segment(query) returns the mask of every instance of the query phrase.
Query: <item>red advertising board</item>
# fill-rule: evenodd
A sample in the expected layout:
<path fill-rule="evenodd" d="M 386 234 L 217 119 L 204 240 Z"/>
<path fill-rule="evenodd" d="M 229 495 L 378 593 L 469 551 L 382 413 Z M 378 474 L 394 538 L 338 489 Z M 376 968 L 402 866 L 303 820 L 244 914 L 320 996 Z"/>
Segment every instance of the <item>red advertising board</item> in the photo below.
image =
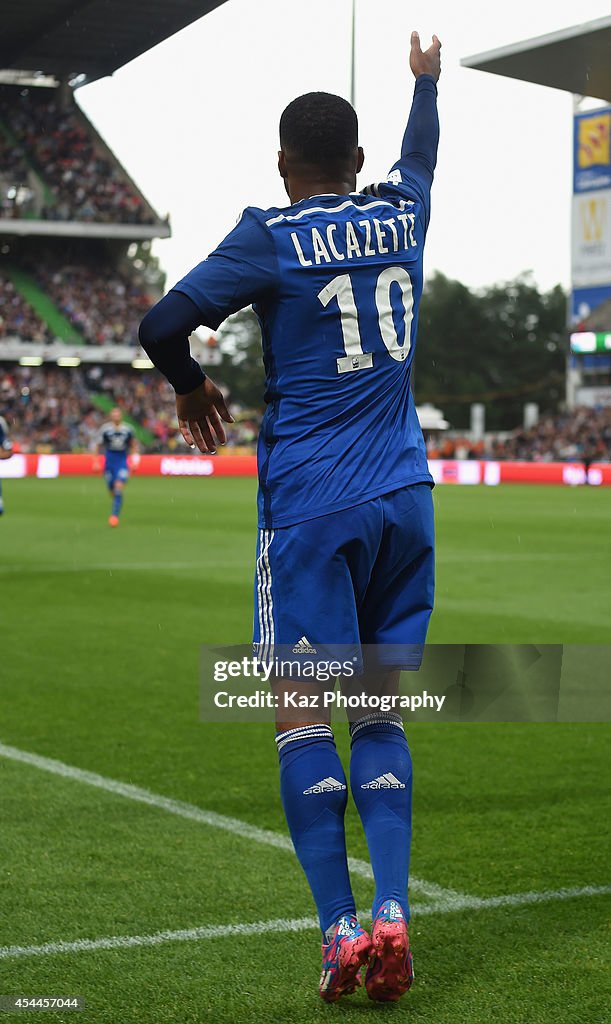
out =
<path fill-rule="evenodd" d="M 577 486 L 586 483 L 585 467 L 580 463 L 459 460 L 429 460 L 429 466 L 436 483 L 469 485 L 482 484 L 494 486 L 502 483 L 545 484 Z M 255 477 L 257 472 L 255 455 L 217 456 L 191 455 L 143 455 L 129 457 L 132 474 L 139 476 L 198 477 L 225 476 Z M 0 461 L 0 477 L 9 478 L 37 477 L 43 479 L 74 475 L 102 475 L 102 458 L 88 454 L 18 454 L 7 460 Z M 611 464 L 600 463 L 590 466 L 587 483 L 594 486 L 611 485 Z"/>

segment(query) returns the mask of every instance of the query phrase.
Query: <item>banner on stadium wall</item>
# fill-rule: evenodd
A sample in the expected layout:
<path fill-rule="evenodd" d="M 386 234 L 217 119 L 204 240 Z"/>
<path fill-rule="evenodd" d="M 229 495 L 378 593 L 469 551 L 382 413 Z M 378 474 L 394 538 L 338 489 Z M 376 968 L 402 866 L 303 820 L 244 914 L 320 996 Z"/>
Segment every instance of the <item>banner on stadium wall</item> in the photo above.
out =
<path fill-rule="evenodd" d="M 599 295 L 592 295 L 592 287 L 596 286 L 603 293 L 611 291 L 609 284 L 611 280 L 611 188 L 597 192 L 573 196 L 572 227 L 572 280 L 574 288 L 589 290 L 592 298 L 596 299 Z"/>
<path fill-rule="evenodd" d="M 589 317 L 591 313 L 604 303 L 611 299 L 611 284 L 597 287 L 579 288 L 573 287 L 571 295 L 571 324 L 575 326 L 579 325 Z"/>
<path fill-rule="evenodd" d="M 481 485 L 495 486 L 504 483 L 550 484 L 576 486 L 586 483 L 586 473 L 583 464 L 558 462 L 534 462 L 466 460 L 429 460 L 429 469 L 436 484 Z M 235 456 L 207 457 L 203 455 L 143 455 L 130 457 L 131 469 L 134 476 L 157 476 L 191 478 L 228 477 L 257 477 L 256 456 Z M 40 479 L 51 479 L 63 476 L 102 476 L 100 458 L 92 454 L 16 454 L 7 460 L 0 461 L 0 478 L 13 478 L 36 477 Z M 589 468 L 587 482 L 594 486 L 611 485 L 611 463 L 596 463 Z"/>
<path fill-rule="evenodd" d="M 605 106 L 597 109 L 575 114 L 573 143 L 574 149 L 573 172 L 573 190 L 575 194 L 611 188 L 611 106 Z"/>
<path fill-rule="evenodd" d="M 578 323 L 586 319 L 598 306 L 611 297 L 611 106 L 574 115 L 573 197 L 572 202 L 572 323 Z"/>
<path fill-rule="evenodd" d="M 575 393 L 577 405 L 591 407 L 589 408 L 611 407 L 611 386 L 586 386 L 582 387 L 577 387 Z"/>

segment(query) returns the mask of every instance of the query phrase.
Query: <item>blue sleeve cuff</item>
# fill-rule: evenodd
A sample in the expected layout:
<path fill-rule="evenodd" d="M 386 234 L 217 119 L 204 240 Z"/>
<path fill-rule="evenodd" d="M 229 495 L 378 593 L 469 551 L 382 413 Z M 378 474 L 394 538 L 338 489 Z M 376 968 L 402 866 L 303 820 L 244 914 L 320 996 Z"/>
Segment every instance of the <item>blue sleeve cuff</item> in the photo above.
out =
<path fill-rule="evenodd" d="M 423 89 L 418 87 L 423 87 L 428 84 L 432 85 L 435 93 L 437 96 L 437 84 L 434 77 L 429 74 L 421 74 L 416 78 L 415 83 L 415 91 L 423 91 Z"/>

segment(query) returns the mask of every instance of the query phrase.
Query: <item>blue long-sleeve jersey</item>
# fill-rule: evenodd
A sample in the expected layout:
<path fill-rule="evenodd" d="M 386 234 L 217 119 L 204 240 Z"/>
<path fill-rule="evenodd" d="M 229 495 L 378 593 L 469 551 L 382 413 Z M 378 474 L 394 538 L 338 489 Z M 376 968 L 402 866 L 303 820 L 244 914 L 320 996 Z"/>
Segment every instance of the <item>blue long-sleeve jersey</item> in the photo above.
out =
<path fill-rule="evenodd" d="M 286 208 L 247 208 L 236 227 L 204 262 L 195 268 L 144 319 L 140 335 L 143 346 L 180 393 L 195 388 L 204 376 L 188 352 L 188 332 L 201 323 L 215 330 L 227 316 L 251 303 L 261 325 L 266 376 L 266 410 L 258 445 L 259 487 L 259 522 L 262 527 L 281 527 L 343 509 L 417 481 L 432 483 L 410 387 L 423 275 L 423 250 L 430 213 L 430 195 L 439 138 L 435 81 L 425 74 L 417 79 L 412 107 L 399 158 L 386 181 L 357 193 L 312 196 Z"/>

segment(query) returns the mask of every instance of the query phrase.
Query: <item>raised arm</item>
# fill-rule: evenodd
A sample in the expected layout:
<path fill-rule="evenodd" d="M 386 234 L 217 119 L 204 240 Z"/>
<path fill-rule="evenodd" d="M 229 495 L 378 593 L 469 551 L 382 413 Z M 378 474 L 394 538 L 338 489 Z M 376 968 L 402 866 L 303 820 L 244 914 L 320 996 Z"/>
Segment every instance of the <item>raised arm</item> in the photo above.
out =
<path fill-rule="evenodd" d="M 418 32 L 413 32 L 411 38 L 410 67 L 416 79 L 415 92 L 409 117 L 401 148 L 401 162 L 408 172 L 412 172 L 430 187 L 436 163 L 439 138 L 439 123 L 436 104 L 437 90 L 436 84 L 441 73 L 440 56 L 441 44 L 437 36 L 433 36 L 433 42 L 426 51 L 422 51 Z"/>

